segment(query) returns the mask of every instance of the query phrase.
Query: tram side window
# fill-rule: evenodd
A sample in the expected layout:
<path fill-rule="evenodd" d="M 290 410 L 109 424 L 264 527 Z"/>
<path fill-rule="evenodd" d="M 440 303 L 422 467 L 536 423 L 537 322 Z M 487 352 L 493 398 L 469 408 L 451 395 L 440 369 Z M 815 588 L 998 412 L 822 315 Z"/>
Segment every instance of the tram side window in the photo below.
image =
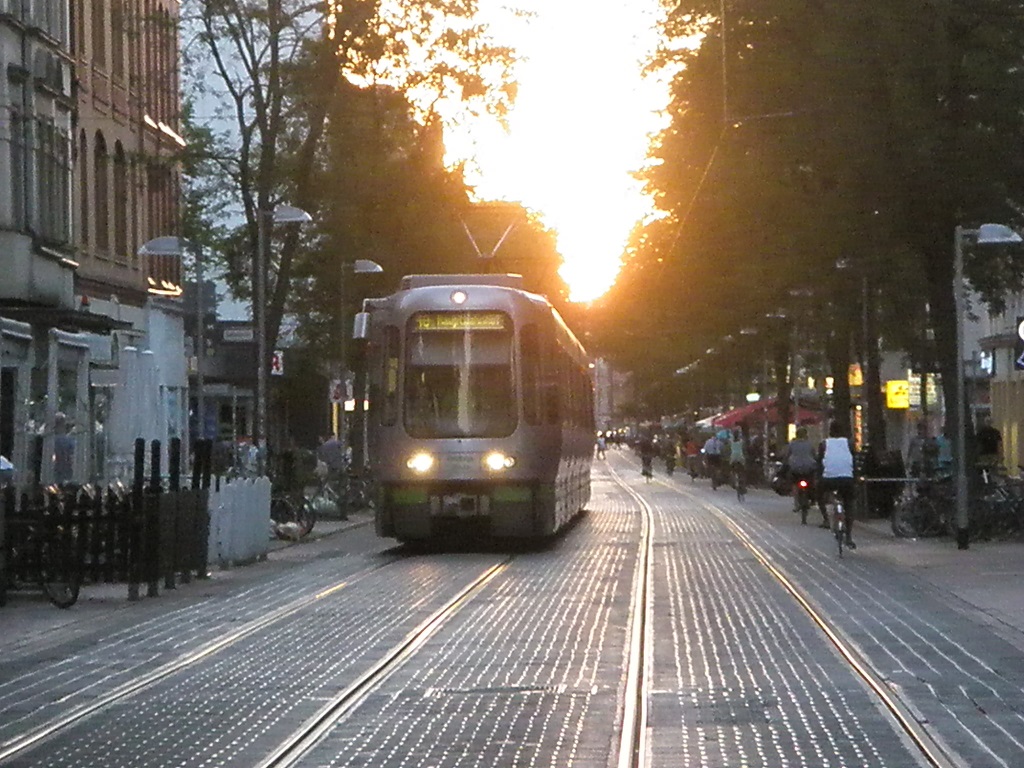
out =
<path fill-rule="evenodd" d="M 399 345 L 399 328 L 392 326 L 384 328 L 383 381 L 383 406 L 381 410 L 381 424 L 385 426 L 392 426 L 396 424 L 399 408 L 398 394 L 400 350 Z"/>
<path fill-rule="evenodd" d="M 546 353 L 543 360 L 542 389 L 542 402 L 544 414 L 544 423 L 551 425 L 560 424 L 563 416 L 563 397 L 564 387 L 563 383 L 564 369 L 560 355 L 561 350 L 555 340 L 551 339 L 546 346 Z"/>
<path fill-rule="evenodd" d="M 539 425 L 542 419 L 541 371 L 540 346 L 538 332 L 536 325 L 530 324 L 523 327 L 520 332 L 521 346 L 521 371 L 523 412 L 526 423 L 530 425 Z"/>

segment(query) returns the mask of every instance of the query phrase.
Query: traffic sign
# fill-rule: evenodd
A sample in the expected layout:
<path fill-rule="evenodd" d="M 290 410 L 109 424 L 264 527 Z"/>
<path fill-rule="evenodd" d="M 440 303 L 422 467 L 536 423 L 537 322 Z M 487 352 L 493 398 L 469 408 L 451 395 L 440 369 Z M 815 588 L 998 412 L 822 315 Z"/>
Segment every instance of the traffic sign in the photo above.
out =
<path fill-rule="evenodd" d="M 890 380 L 886 382 L 886 404 L 889 409 L 899 409 L 904 410 L 910 408 L 910 384 L 909 380 Z"/>

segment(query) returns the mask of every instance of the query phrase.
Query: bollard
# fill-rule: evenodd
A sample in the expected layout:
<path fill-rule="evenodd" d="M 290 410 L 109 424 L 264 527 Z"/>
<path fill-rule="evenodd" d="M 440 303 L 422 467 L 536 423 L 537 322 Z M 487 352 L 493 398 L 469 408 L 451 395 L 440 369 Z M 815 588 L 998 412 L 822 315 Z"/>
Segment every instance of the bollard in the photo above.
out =
<path fill-rule="evenodd" d="M 126 508 L 129 534 L 128 549 L 128 559 L 129 601 L 140 600 L 140 587 L 142 580 L 144 555 L 143 544 L 146 540 L 145 531 L 146 516 L 143 506 L 144 486 L 145 440 L 137 437 L 134 448 L 133 482 L 130 500 Z"/>
<path fill-rule="evenodd" d="M 168 490 L 175 492 L 179 490 L 180 486 L 181 464 L 181 438 L 175 437 L 171 439 L 169 446 L 169 464 L 168 469 L 169 483 Z"/>

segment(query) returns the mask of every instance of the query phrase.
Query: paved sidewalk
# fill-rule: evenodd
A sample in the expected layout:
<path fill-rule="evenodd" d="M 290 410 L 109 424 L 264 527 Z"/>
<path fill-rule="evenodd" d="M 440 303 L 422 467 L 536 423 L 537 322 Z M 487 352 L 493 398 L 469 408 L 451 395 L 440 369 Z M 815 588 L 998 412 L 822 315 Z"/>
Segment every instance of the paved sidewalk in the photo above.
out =
<path fill-rule="evenodd" d="M 34 591 L 10 592 L 8 605 L 0 609 L 0 664 L 4 663 L 4 657 L 13 651 L 42 644 L 49 645 L 84 637 L 100 627 L 119 621 L 133 620 L 140 621 L 222 593 L 243 584 L 266 578 L 267 569 L 288 567 L 289 561 L 311 557 L 329 545 L 329 539 L 339 533 L 372 526 L 373 518 L 371 513 L 355 513 L 346 521 L 321 519 L 307 537 L 295 542 L 271 539 L 265 561 L 229 568 L 212 567 L 208 579 L 178 585 L 175 590 L 164 589 L 162 583 L 159 596 L 129 602 L 127 583 L 84 585 L 77 604 L 66 610 L 57 609 L 40 593 Z M 142 595 L 147 590 L 143 584 Z"/>
<path fill-rule="evenodd" d="M 916 578 L 949 595 L 958 607 L 983 621 L 1016 646 L 1024 650 L 1024 540 L 972 542 L 968 550 L 959 550 L 952 538 L 903 539 L 894 536 L 889 519 L 856 520 L 854 534 L 858 549 L 850 557 L 881 562 L 911 572 Z M 747 504 L 780 526 L 799 526 L 799 518 L 792 510 L 792 499 L 765 489 L 754 489 L 747 497 Z M 808 526 L 821 522 L 816 510 L 812 510 Z M 698 480 L 697 487 L 707 484 Z"/>

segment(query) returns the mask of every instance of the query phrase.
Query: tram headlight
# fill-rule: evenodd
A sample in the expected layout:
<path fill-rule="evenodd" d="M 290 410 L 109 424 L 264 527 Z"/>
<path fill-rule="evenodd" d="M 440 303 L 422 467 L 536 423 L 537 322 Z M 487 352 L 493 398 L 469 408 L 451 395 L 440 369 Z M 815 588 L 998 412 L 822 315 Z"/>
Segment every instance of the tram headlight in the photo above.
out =
<path fill-rule="evenodd" d="M 428 472 L 434 467 L 435 461 L 434 457 L 429 453 L 421 451 L 414 454 L 407 460 L 406 464 L 408 468 L 419 474 L 424 474 Z"/>
<path fill-rule="evenodd" d="M 515 465 L 515 458 L 498 451 L 493 451 L 485 455 L 483 461 L 484 465 L 489 471 L 496 472 L 511 468 Z"/>

